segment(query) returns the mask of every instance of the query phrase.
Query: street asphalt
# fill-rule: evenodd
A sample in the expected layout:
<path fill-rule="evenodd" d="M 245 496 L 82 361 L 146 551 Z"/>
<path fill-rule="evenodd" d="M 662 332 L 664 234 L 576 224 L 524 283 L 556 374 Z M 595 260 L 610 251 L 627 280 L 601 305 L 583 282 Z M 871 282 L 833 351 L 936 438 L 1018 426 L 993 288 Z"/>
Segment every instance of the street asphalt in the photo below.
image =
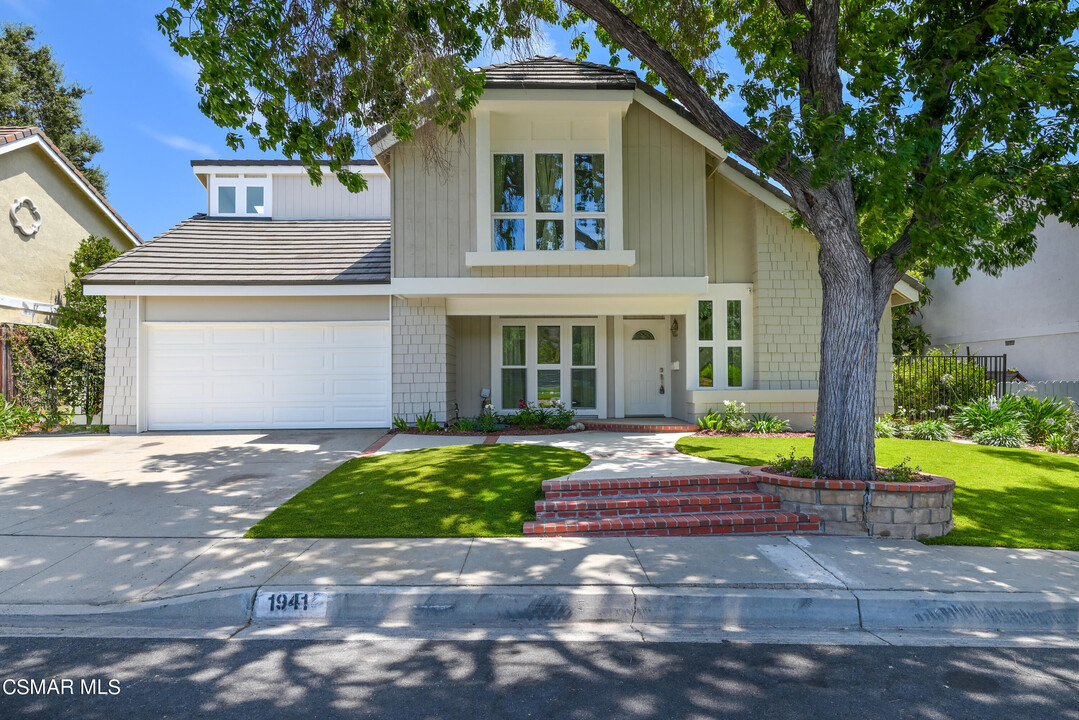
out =
<path fill-rule="evenodd" d="M 856 720 L 1075 720 L 1079 715 L 1079 650 L 1004 648 L 937 648 L 693 643 L 477 642 L 383 639 L 338 642 L 295 640 L 192 640 L 0 638 L 0 713 L 1 717 L 94 720 L 207 717 L 237 719 L 316 718 L 572 720 L 750 718 Z M 71 680 L 71 694 L 17 694 L 39 679 Z"/>

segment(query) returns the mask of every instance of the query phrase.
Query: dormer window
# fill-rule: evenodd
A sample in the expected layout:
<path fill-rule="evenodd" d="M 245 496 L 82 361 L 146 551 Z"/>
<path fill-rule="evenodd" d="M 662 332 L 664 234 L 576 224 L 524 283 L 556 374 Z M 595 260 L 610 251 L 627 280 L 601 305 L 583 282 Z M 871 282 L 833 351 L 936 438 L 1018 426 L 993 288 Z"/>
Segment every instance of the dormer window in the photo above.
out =
<path fill-rule="evenodd" d="M 271 217 L 271 181 L 269 176 L 264 174 L 216 174 L 211 176 L 210 185 L 210 214 L 214 216 L 253 217 Z"/>

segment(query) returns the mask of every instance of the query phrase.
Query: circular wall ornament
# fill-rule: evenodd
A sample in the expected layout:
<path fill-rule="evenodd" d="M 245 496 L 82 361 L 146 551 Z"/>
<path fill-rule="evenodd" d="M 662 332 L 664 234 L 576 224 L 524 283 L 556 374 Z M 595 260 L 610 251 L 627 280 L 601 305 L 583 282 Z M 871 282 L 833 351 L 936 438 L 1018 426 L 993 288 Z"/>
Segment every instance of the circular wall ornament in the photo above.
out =
<path fill-rule="evenodd" d="M 13 225 L 23 236 L 30 237 L 37 233 L 40 229 L 42 222 L 42 217 L 35 203 L 29 197 L 24 197 L 17 200 L 12 204 L 9 214 Z M 29 227 L 24 226 L 18 214 L 23 207 L 27 208 L 32 218 L 32 222 Z"/>

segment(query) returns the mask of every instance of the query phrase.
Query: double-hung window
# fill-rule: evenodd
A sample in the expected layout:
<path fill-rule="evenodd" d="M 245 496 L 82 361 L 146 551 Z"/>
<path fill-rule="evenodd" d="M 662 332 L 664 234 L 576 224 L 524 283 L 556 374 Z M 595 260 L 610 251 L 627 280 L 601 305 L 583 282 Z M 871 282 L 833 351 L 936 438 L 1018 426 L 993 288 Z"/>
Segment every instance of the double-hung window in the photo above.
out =
<path fill-rule="evenodd" d="M 526 153 L 498 152 L 492 155 L 492 197 L 493 251 L 582 251 L 607 249 L 607 198 L 605 154 L 598 152 L 543 151 Z"/>
<path fill-rule="evenodd" d="M 744 298 L 713 298 L 696 301 L 697 317 L 696 357 L 697 361 L 697 386 L 702 389 L 719 388 L 741 389 L 748 386 L 746 341 L 744 332 L 746 305 Z"/>

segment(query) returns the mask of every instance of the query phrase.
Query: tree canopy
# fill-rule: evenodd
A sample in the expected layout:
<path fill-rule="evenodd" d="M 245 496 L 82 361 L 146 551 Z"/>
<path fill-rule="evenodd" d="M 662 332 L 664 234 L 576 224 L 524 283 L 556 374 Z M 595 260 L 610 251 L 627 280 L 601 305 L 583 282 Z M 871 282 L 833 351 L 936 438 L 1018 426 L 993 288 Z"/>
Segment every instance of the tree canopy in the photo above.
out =
<path fill-rule="evenodd" d="M 119 256 L 122 252 L 115 248 L 107 237 L 90 235 L 82 240 L 73 255 L 68 267 L 73 278 L 65 287 L 63 304 L 59 307 L 58 324 L 61 328 L 71 328 L 79 326 L 105 327 L 106 298 L 102 296 L 86 296 L 83 291 L 82 279 L 85 275 Z"/>
<path fill-rule="evenodd" d="M 76 83 L 67 84 L 62 68 L 52 56 L 51 46 L 45 45 L 35 47 L 36 31 L 29 25 L 5 24 L 0 35 L 0 125 L 35 125 L 40 127 L 64 154 L 103 195 L 107 187 L 107 176 L 100 167 L 91 164 L 93 157 L 102 150 L 102 142 L 84 128 L 81 101 L 90 90 Z"/>
<path fill-rule="evenodd" d="M 704 129 L 789 192 L 797 222 L 817 236 L 823 293 L 822 336 L 815 459 L 826 474 L 867 480 L 875 472 L 872 430 L 877 329 L 896 281 L 915 263 L 951 267 L 959 279 L 975 268 L 991 273 L 1032 259 L 1037 224 L 1048 213 L 1079 223 L 1079 169 L 1075 161 L 1079 136 L 1078 9 L 1067 0 L 899 0 L 687 0 L 670 3 L 633 0 L 501 0 L 380 0 L 358 3 L 341 0 L 176 0 L 157 19 L 176 50 L 198 61 L 202 111 L 230 132 L 228 142 L 238 148 L 243 129 L 264 149 L 277 148 L 306 162 L 317 179 L 317 159 L 327 157 L 336 171 L 354 155 L 363 130 L 389 124 L 396 137 L 409 140 L 424 122 L 456 130 L 482 94 L 482 76 L 467 69 L 483 50 L 526 45 L 539 23 L 556 23 L 575 30 L 574 46 L 582 55 L 588 51 L 586 28 L 611 52 L 612 64 L 627 56 L 638 59 L 650 81 L 681 103 Z M 746 79 L 735 83 L 717 55 L 725 45 L 733 49 Z M 723 102 L 740 102 L 749 121 L 740 123 L 724 110 Z M 362 188 L 362 178 L 344 176 L 351 188 Z"/>

